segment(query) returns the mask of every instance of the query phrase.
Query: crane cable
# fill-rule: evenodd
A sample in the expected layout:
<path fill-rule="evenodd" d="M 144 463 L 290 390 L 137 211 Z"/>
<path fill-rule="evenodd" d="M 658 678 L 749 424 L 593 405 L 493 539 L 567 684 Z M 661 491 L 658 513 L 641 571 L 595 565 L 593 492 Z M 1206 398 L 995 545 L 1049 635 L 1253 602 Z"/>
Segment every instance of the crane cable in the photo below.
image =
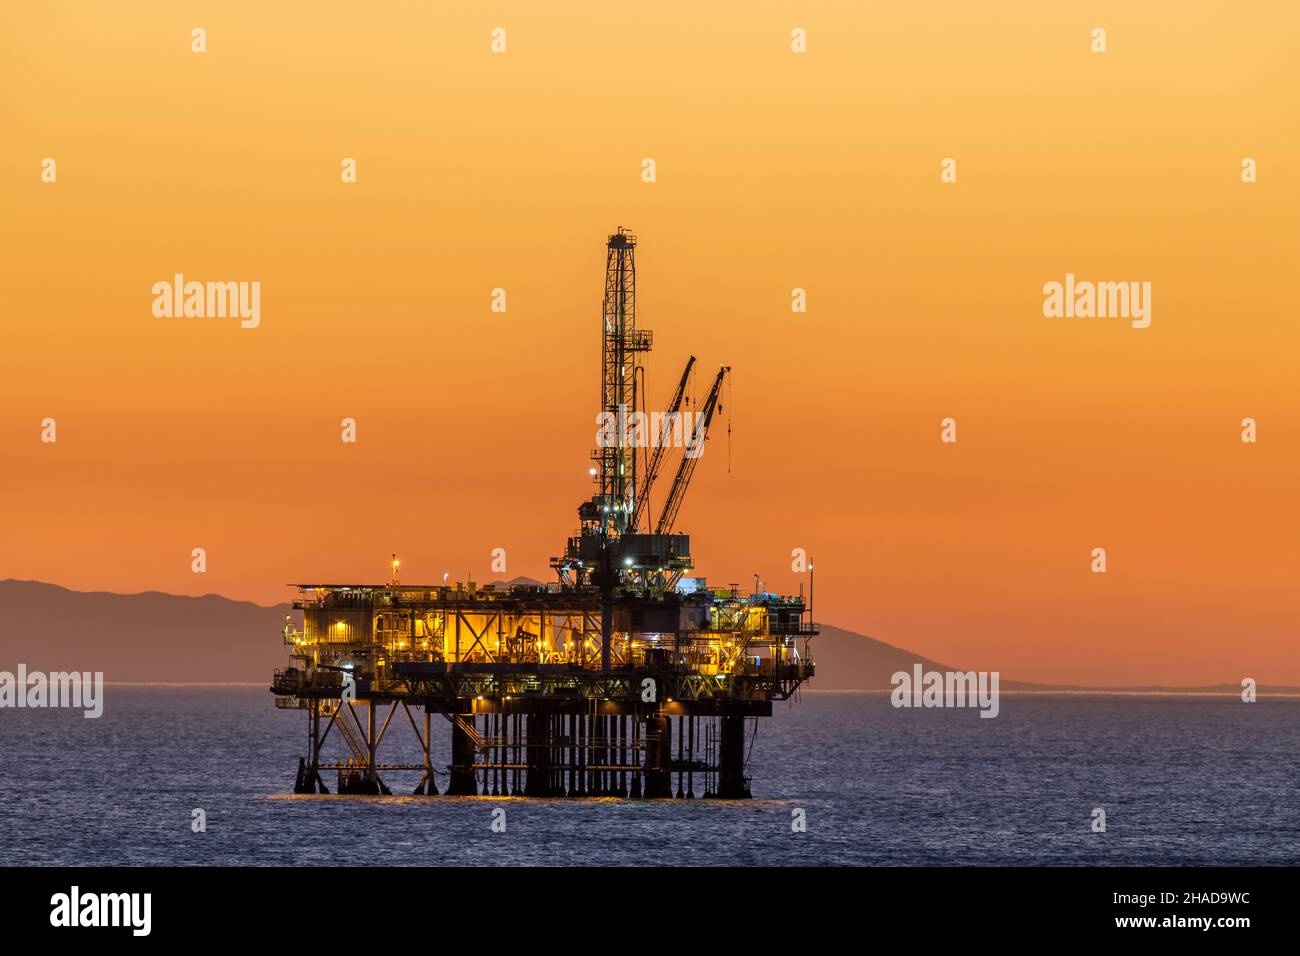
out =
<path fill-rule="evenodd" d="M 728 473 L 731 474 L 732 448 L 732 411 L 731 407 L 732 401 L 732 376 L 729 375 L 727 382 L 727 415 L 728 419 L 727 434 L 728 456 Z"/>

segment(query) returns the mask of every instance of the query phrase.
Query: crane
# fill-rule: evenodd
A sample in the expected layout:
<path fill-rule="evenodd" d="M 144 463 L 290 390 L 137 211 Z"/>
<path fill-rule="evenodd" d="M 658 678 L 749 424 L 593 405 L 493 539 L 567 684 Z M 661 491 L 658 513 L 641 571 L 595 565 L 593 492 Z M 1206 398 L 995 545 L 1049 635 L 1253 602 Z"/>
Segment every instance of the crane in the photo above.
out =
<path fill-rule="evenodd" d="M 650 460 L 644 482 L 635 504 L 635 510 L 629 523 L 629 527 L 634 533 L 638 527 L 642 516 L 647 513 L 650 490 L 657 477 L 662 464 L 667 443 L 661 439 L 656 445 Z M 694 356 L 690 356 L 678 386 L 669 404 L 665 419 L 670 427 L 681 408 L 689 378 L 696 360 Z"/>
<path fill-rule="evenodd" d="M 700 444 L 693 456 L 689 447 L 680 463 L 668 498 L 655 529 L 655 534 L 664 535 L 670 533 L 696 465 L 703 451 L 703 442 L 707 437 L 708 429 L 715 410 L 718 406 L 718 401 L 725 376 L 730 370 L 730 366 L 721 366 L 708 394 L 702 411 L 697 413 L 696 430 Z"/>

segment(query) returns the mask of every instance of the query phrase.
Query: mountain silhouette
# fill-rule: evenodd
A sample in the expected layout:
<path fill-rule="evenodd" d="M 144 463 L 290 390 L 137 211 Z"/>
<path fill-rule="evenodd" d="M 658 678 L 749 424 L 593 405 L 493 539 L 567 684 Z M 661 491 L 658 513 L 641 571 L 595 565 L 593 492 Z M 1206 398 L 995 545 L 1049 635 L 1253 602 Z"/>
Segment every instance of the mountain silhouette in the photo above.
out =
<path fill-rule="evenodd" d="M 270 682 L 272 670 L 289 664 L 282 634 L 285 616 L 293 611 L 288 603 L 267 607 L 214 595 L 198 597 L 171 595 L 152 591 L 135 594 L 78 591 L 35 581 L 0 580 L 0 670 L 13 671 L 21 661 L 32 671 L 101 671 L 108 682 Z"/>

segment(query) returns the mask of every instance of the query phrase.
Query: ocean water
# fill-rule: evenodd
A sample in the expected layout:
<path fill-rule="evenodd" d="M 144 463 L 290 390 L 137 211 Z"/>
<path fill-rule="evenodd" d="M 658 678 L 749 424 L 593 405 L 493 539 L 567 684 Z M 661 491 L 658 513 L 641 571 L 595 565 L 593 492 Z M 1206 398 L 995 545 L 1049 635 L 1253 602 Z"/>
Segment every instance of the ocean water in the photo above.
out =
<path fill-rule="evenodd" d="M 104 717 L 89 721 L 73 710 L 0 710 L 0 864 L 392 865 L 431 864 L 789 865 L 1012 864 L 1300 864 L 1300 807 L 1297 772 L 1300 700 L 1266 700 L 1248 706 L 1232 698 L 1003 695 L 997 719 L 979 719 L 975 710 L 896 710 L 884 694 L 808 693 L 761 722 L 749 765 L 756 800 L 739 802 L 470 798 L 294 796 L 290 793 L 307 732 L 304 712 L 275 710 L 272 695 L 259 687 L 107 687 Z M 381 751 L 381 760 L 416 759 L 415 735 L 399 711 Z M 449 728 L 435 719 L 435 764 L 448 763 Z M 416 777 L 393 773 L 385 778 L 395 793 L 410 792 Z M 491 831 L 492 810 L 505 807 L 505 833 Z M 195 807 L 206 811 L 207 832 L 190 830 Z M 1095 807 L 1105 809 L 1107 832 L 1091 832 Z M 806 833 L 791 832 L 795 809 L 806 813 Z"/>

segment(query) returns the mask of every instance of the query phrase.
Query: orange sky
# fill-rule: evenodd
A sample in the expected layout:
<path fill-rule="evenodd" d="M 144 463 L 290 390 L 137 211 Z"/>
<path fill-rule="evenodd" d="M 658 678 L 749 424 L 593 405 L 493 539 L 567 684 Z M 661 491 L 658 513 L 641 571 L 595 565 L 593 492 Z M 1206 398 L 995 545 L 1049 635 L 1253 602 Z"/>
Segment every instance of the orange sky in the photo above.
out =
<path fill-rule="evenodd" d="M 731 473 L 724 430 L 710 443 L 680 521 L 708 578 L 798 590 L 789 552 L 803 546 L 817 561 L 817 617 L 943 660 L 1024 680 L 1122 683 L 1300 682 L 1297 646 L 1300 436 L 1296 302 L 1299 125 L 1294 50 L 1300 11 L 1294 3 L 1006 4 L 684 4 L 193 4 L 157 2 L 6 6 L 0 17 L 0 239 L 5 346 L 0 349 L 0 574 L 90 589 L 216 593 L 268 603 L 288 598 L 287 581 L 381 579 L 395 550 L 408 580 L 490 579 L 490 549 L 507 548 L 510 573 L 542 577 L 575 523 L 595 435 L 604 236 L 621 224 L 638 232 L 642 323 L 656 334 L 648 366 L 652 408 L 663 406 L 689 352 L 704 374 L 733 365 Z M 1065 276 L 1152 282 L 1153 324 L 1044 318 L 1041 286 Z M 178 271 L 193 279 L 262 282 L 262 326 L 246 331 L 233 319 L 154 318 L 150 286 Z M 341 418 L 358 420 L 359 443 L 339 442 Z M 938 442 L 943 417 L 958 420 L 958 444 Z M 1089 52 L 1092 27 L 1108 29 L 1108 53 Z M 340 183 L 341 158 L 357 158 L 359 182 Z M 1109 573 L 1090 573 L 1092 548 L 1108 549 Z M 1259 420 L 1258 444 L 1239 441 L 1244 416 Z M 807 288 L 808 313 L 790 313 L 791 288 Z M 1239 181 L 1244 156 L 1258 159 L 1259 183 Z M 207 548 L 209 572 L 190 572 L 191 548 Z M 940 183 L 939 162 L 957 158 L 958 183 Z M 508 313 L 489 312 L 490 290 L 507 289 Z M 57 419 L 58 444 L 40 443 L 42 418 Z M 790 52 L 791 28 L 808 30 L 808 53 Z M 507 29 L 507 53 L 488 50 L 494 26 Z M 657 160 L 658 182 L 640 182 L 641 158 Z M 194 26 L 207 29 L 207 53 L 190 52 Z M 58 183 L 39 181 L 45 156 L 56 158 Z"/>

